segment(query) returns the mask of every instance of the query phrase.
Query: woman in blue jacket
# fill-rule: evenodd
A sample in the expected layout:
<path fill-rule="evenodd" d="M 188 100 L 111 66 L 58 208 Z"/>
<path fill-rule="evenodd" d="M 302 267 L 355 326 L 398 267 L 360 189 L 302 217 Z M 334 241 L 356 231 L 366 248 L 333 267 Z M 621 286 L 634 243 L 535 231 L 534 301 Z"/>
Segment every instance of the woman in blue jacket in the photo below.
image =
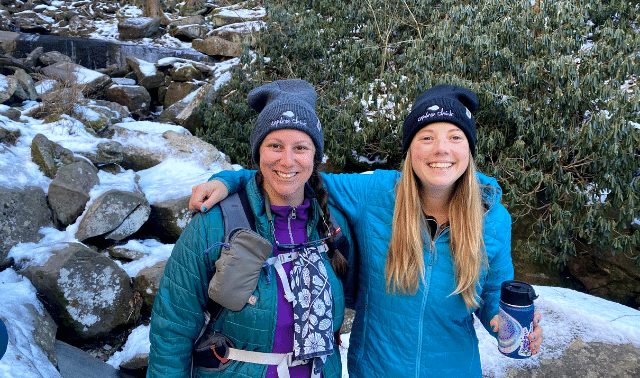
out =
<path fill-rule="evenodd" d="M 403 151 L 406 155 L 401 172 L 379 170 L 369 174 L 324 175 L 324 181 L 330 195 L 330 201 L 345 213 L 352 227 L 360 248 L 358 287 L 348 360 L 349 375 L 353 377 L 481 376 L 478 340 L 474 330 L 472 313 L 476 314 L 487 330 L 495 335 L 501 282 L 514 278 L 511 257 L 511 217 L 501 202 L 501 189 L 495 180 L 477 172 L 474 162 L 476 131 L 473 113 L 478 105 L 477 95 L 467 89 L 448 85 L 438 85 L 418 96 L 403 126 Z M 212 177 L 227 186 L 212 181 L 194 190 L 194 202 L 208 197 L 214 201 L 225 195 L 227 187 L 233 191 L 246 173 L 223 172 Z M 530 339 L 532 354 L 538 353 L 542 340 L 542 330 L 537 324 L 540 317 L 537 313 Z"/>

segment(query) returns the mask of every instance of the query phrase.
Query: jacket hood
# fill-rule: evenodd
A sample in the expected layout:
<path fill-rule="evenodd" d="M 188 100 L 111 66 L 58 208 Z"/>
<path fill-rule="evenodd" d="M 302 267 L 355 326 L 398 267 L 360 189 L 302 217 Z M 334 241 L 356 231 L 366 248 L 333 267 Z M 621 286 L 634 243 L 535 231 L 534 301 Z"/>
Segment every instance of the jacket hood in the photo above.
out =
<path fill-rule="evenodd" d="M 477 177 L 481 185 L 482 198 L 488 210 L 496 204 L 500 203 L 502 195 L 502 189 L 495 178 L 486 175 L 478 172 Z"/>

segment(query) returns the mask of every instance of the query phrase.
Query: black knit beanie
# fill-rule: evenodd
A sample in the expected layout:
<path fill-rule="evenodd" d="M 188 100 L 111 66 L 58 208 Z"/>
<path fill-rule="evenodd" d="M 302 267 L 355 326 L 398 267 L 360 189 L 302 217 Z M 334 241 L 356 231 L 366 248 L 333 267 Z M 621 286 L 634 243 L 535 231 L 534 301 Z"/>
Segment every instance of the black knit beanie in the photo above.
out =
<path fill-rule="evenodd" d="M 436 85 L 419 95 L 414 104 L 410 113 L 405 120 L 403 126 L 403 154 L 406 154 L 413 138 L 418 131 L 429 124 L 437 122 L 446 122 L 454 124 L 464 132 L 469 142 L 470 149 L 473 156 L 475 156 L 475 148 L 477 139 L 476 134 L 476 126 L 473 115 L 479 104 L 477 95 L 473 92 L 465 88 L 451 85 Z"/>
<path fill-rule="evenodd" d="M 248 96 L 248 104 L 259 113 L 255 126 L 251 134 L 250 139 L 253 160 L 259 165 L 259 148 L 264 139 L 270 132 L 281 129 L 292 129 L 304 132 L 311 138 L 316 148 L 315 155 L 315 161 L 322 161 L 324 146 L 322 128 L 315 111 L 317 97 L 315 90 L 311 84 L 301 79 L 291 79 L 289 80 L 278 80 L 253 89 Z"/>

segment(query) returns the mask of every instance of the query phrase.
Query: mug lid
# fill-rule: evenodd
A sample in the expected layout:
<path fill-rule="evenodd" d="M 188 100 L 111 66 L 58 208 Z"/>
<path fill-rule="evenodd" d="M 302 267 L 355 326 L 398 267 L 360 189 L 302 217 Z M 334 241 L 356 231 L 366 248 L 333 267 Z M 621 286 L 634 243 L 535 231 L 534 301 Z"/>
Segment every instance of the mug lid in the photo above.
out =
<path fill-rule="evenodd" d="M 510 280 L 508 281 L 504 281 L 501 286 L 501 301 L 508 304 L 518 306 L 528 306 L 534 303 L 532 301 L 538 298 L 533 287 L 529 284 L 521 281 Z"/>

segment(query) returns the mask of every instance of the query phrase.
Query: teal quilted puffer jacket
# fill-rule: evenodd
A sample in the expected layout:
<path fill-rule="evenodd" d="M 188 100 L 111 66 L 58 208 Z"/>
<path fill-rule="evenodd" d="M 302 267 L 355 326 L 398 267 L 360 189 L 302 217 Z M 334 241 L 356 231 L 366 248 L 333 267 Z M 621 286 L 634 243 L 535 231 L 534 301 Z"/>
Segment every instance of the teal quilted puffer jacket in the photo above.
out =
<path fill-rule="evenodd" d="M 151 319 L 149 367 L 147 377 L 189 377 L 191 370 L 192 351 L 197 337 L 204 324 L 204 313 L 208 297 L 208 284 L 215 271 L 215 262 L 221 252 L 218 246 L 205 253 L 207 249 L 225 238 L 221 209 L 216 206 L 207 213 L 196 215 L 178 240 L 167 263 L 154 304 Z M 273 342 L 276 318 L 277 286 L 275 279 L 268 282 L 263 268 L 253 295 L 259 298 L 254 305 L 248 304 L 241 310 L 236 312 L 228 310 L 223 311 L 216 325 L 239 349 L 271 353 Z M 233 361 L 224 371 L 216 372 L 194 367 L 193 375 L 197 377 L 245 377 L 249 378 L 264 377 L 267 365 L 244 363 Z M 253 176 L 245 187 L 255 218 L 257 232 L 272 242 L 272 236 L 264 209 L 264 200 Z M 327 258 L 325 263 L 329 276 L 333 297 L 334 332 L 339 330 L 344 318 L 344 297 L 341 283 L 333 271 Z M 341 377 L 342 371 L 340 355 L 337 344 L 333 353 L 327 360 L 323 370 L 323 377 Z M 313 198 L 307 231 L 310 241 L 318 238 L 316 223 L 320 220 L 318 202 Z M 329 209 L 341 227 L 343 234 L 351 241 L 348 227 L 343 216 L 336 209 Z M 277 277 L 274 269 L 270 273 L 271 277 Z M 342 251 L 349 256 L 352 251 Z"/>

